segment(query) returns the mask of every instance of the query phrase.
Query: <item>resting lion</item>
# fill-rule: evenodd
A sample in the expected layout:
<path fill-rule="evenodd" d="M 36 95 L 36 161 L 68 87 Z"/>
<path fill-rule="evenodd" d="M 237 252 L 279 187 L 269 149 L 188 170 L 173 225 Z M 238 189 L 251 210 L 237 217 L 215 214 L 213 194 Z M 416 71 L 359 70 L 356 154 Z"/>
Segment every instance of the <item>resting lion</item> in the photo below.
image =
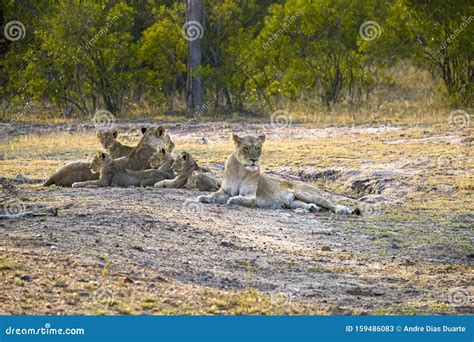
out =
<path fill-rule="evenodd" d="M 91 167 L 93 171 L 100 171 L 100 179 L 74 183 L 72 187 L 84 187 L 95 186 L 99 187 L 114 186 L 132 186 L 130 185 L 121 185 L 121 177 L 126 174 L 126 170 L 145 170 L 150 168 L 150 160 L 152 156 L 158 148 L 164 148 L 170 151 L 174 148 L 174 144 L 171 140 L 165 128 L 163 126 L 147 128 L 140 142 L 132 151 L 129 155 L 117 159 L 113 159 L 109 156 L 105 154 L 100 154 L 95 157 Z"/>
<path fill-rule="evenodd" d="M 158 169 L 136 170 L 130 170 L 119 167 L 112 167 L 114 160 L 107 153 L 101 152 L 97 153 L 91 164 L 91 170 L 101 175 L 99 181 L 88 181 L 75 183 L 71 186 L 75 188 L 86 187 L 141 187 L 152 186 L 161 180 L 173 178 L 174 176 L 171 166 L 173 160 L 171 154 L 167 152 L 164 148 L 161 148 L 154 153 L 150 159 L 150 164 L 158 167 Z"/>
<path fill-rule="evenodd" d="M 121 144 L 120 142 L 116 140 L 118 134 L 117 130 L 102 131 L 98 130 L 97 133 L 97 137 L 99 141 L 104 148 L 110 156 L 114 159 L 122 157 L 128 155 L 133 149 L 133 147 Z M 147 129 L 142 128 L 142 134 Z"/>
<path fill-rule="evenodd" d="M 57 169 L 54 173 L 42 186 L 48 186 L 53 185 L 67 187 L 71 187 L 73 183 L 99 179 L 100 174 L 92 172 L 90 169 L 91 163 L 89 162 L 76 161 L 67 164 Z M 118 134 L 117 130 L 112 130 L 108 131 L 97 131 L 97 136 L 99 141 L 113 159 L 128 155 L 133 149 L 133 147 L 127 146 L 122 144 L 116 140 Z M 142 128 L 142 133 L 146 132 L 146 128 Z"/>
<path fill-rule="evenodd" d="M 95 173 L 90 169 L 91 163 L 87 162 L 75 161 L 77 162 L 72 162 L 58 168 L 54 173 L 42 186 L 48 186 L 53 185 L 67 187 L 71 187 L 73 183 L 99 179 L 100 173 Z"/>
<path fill-rule="evenodd" d="M 175 160 L 172 166 L 174 171 L 177 175 L 174 179 L 161 181 L 155 184 L 155 187 L 160 188 L 180 188 L 185 187 L 190 190 L 193 189 L 197 189 L 201 191 L 216 191 L 219 187 L 219 182 L 209 169 L 199 166 L 192 156 L 186 152 L 181 152 Z"/>
<path fill-rule="evenodd" d="M 302 208 L 309 211 L 317 211 L 320 207 L 328 209 L 338 214 L 351 214 L 352 210 L 345 206 L 335 204 L 324 198 L 316 187 L 300 182 L 281 181 L 268 176 L 260 172 L 260 161 L 265 135 L 240 137 L 234 134 L 232 137 L 236 147 L 235 151 L 229 156 L 226 162 L 223 180 L 221 187 L 218 191 L 206 196 L 199 196 L 198 201 L 205 203 L 238 204 L 251 207 L 282 208 L 287 208 L 291 209 Z"/>

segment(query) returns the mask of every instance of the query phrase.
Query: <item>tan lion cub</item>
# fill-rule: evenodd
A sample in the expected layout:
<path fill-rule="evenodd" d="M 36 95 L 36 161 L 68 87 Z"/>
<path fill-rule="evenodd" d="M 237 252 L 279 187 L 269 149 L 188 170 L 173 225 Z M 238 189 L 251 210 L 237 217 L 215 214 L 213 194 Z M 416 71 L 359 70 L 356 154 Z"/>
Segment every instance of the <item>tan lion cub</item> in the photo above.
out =
<path fill-rule="evenodd" d="M 41 185 L 45 186 L 56 185 L 56 186 L 71 187 L 73 183 L 99 179 L 100 174 L 92 172 L 90 168 L 91 164 L 90 162 L 75 161 L 67 164 L 57 169 L 51 177 L 46 182 Z M 99 141 L 113 159 L 128 155 L 133 149 L 133 147 L 127 146 L 122 144 L 116 140 L 118 134 L 117 130 L 111 130 L 109 131 L 97 131 L 97 136 Z M 142 133 L 146 132 L 146 128 L 142 128 Z"/>
<path fill-rule="evenodd" d="M 171 140 L 167 131 L 163 126 L 147 128 L 140 142 L 127 156 L 116 159 L 113 159 L 109 156 L 105 154 L 100 154 L 95 157 L 91 169 L 96 171 L 100 170 L 100 179 L 83 182 L 74 183 L 72 187 L 86 187 L 95 186 L 99 187 L 116 186 L 131 186 L 127 184 L 119 185 L 120 181 L 126 172 L 126 170 L 145 170 L 150 168 L 150 159 L 155 152 L 160 148 L 166 148 L 169 152 L 174 148 L 174 144 Z"/>
<path fill-rule="evenodd" d="M 197 189 L 201 191 L 216 191 L 219 187 L 219 182 L 209 169 L 199 166 L 192 156 L 186 152 L 181 152 L 175 160 L 172 167 L 177 176 L 171 180 L 164 180 L 155 184 L 155 187 L 160 188 L 180 188 L 185 187 L 190 190 L 193 189 Z"/>
<path fill-rule="evenodd" d="M 133 147 L 121 144 L 120 142 L 116 140 L 118 134 L 117 130 L 102 131 L 98 130 L 97 133 L 97 137 L 99 141 L 104 148 L 111 157 L 113 159 L 119 158 L 128 155 L 133 149 Z M 142 127 L 142 133 L 144 133 L 144 129 Z"/>
<path fill-rule="evenodd" d="M 265 135 L 240 137 L 234 134 L 232 136 L 236 149 L 227 159 L 221 188 L 216 192 L 206 196 L 199 196 L 198 201 L 205 203 L 239 204 L 250 207 L 254 206 L 272 208 L 288 208 L 292 209 L 301 208 L 311 211 L 317 211 L 321 207 L 328 209 L 338 214 L 351 214 L 352 210 L 345 206 L 335 204 L 324 198 L 316 187 L 300 182 L 281 181 L 268 176 L 260 172 L 260 161 L 263 143 L 266 139 Z"/>
<path fill-rule="evenodd" d="M 100 152 L 95 156 L 91 165 L 91 170 L 100 174 L 100 179 L 97 181 L 91 181 L 75 183 L 71 186 L 75 188 L 84 187 L 141 187 L 152 186 L 157 182 L 166 179 L 174 178 L 174 174 L 171 168 L 172 161 L 172 156 L 163 148 L 161 148 L 150 157 L 149 163 L 160 168 L 156 169 L 139 170 L 129 170 L 114 166 L 114 159 L 104 152 Z"/>

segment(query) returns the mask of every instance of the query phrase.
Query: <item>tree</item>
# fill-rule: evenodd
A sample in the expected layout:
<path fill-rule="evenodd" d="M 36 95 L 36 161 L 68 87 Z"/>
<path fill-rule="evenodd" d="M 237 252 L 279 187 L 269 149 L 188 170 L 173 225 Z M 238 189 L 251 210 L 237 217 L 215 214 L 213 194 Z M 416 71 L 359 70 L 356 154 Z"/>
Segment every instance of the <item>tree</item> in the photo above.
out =
<path fill-rule="evenodd" d="M 203 93 L 201 79 L 200 75 L 195 72 L 201 65 L 201 50 L 200 43 L 201 35 L 203 34 L 201 21 L 202 9 L 201 0 L 187 0 L 187 21 L 185 25 L 187 25 L 187 29 L 185 34 L 188 40 L 189 51 L 188 54 L 188 77 L 187 106 L 189 110 L 200 109 L 203 105 Z"/>

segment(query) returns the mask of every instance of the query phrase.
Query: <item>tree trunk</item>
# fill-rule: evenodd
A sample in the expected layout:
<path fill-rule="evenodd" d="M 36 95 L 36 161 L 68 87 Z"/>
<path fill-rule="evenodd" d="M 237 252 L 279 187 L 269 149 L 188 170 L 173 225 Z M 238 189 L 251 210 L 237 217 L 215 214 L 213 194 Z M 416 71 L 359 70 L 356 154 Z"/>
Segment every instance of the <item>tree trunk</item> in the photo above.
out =
<path fill-rule="evenodd" d="M 195 74 L 195 69 L 201 65 L 201 59 L 200 36 L 196 39 L 188 39 L 188 62 L 187 85 L 187 104 L 188 110 L 193 111 L 197 108 L 201 108 L 203 105 L 203 95 L 201 79 L 198 75 Z M 193 21 L 201 23 L 201 19 L 202 5 L 201 0 L 187 0 L 187 22 Z M 198 35 L 202 34 L 199 27 L 198 31 Z"/>

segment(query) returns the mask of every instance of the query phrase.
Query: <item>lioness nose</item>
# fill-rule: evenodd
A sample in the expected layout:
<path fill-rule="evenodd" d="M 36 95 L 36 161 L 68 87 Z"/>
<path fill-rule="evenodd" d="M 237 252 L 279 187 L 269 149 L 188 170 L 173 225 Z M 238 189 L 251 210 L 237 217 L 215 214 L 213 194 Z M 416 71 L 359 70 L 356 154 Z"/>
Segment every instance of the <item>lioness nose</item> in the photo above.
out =
<path fill-rule="evenodd" d="M 249 159 L 254 163 L 259 159 L 251 159 L 253 158 Z"/>

